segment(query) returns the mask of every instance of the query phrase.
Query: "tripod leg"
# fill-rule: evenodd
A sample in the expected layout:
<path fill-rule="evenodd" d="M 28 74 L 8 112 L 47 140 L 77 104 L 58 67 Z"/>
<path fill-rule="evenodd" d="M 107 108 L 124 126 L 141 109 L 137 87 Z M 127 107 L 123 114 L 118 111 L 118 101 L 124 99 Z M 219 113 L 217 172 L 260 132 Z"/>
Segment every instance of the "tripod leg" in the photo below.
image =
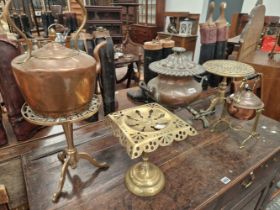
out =
<path fill-rule="evenodd" d="M 68 167 L 70 162 L 70 160 L 71 159 L 67 158 L 64 163 L 62 167 L 60 178 L 58 186 L 58 188 L 57 192 L 53 194 L 53 198 L 52 201 L 55 202 L 57 201 L 61 193 L 62 189 L 64 185 L 66 173 Z"/>
<path fill-rule="evenodd" d="M 88 161 L 93 165 L 96 167 L 101 168 L 107 168 L 110 166 L 105 162 L 101 162 L 101 163 L 97 161 L 97 160 L 93 158 L 88 154 L 83 152 L 79 152 L 77 155 L 79 160 L 80 159 L 84 159 Z"/>

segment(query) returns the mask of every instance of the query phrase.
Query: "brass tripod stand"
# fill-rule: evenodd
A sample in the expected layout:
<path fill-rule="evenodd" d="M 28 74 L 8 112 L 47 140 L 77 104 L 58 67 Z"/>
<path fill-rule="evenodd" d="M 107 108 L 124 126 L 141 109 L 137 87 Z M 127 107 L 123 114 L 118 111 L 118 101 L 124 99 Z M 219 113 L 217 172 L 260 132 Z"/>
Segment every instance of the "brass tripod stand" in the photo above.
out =
<path fill-rule="evenodd" d="M 89 108 L 81 113 L 75 113 L 72 115 L 66 117 L 56 118 L 45 117 L 36 113 L 26 104 L 24 104 L 21 111 L 24 118 L 31 123 L 45 126 L 62 125 L 66 138 L 67 144 L 67 148 L 62 151 L 63 152 L 58 153 L 58 158 L 63 164 L 61 171 L 57 192 L 53 194 L 52 202 L 56 202 L 61 194 L 64 184 L 67 170 L 69 166 L 73 169 L 75 169 L 80 159 L 88 160 L 93 166 L 100 168 L 105 168 L 110 167 L 104 162 L 99 162 L 89 154 L 84 152 L 78 152 L 74 144 L 73 137 L 73 123 L 83 120 L 90 117 L 97 112 L 100 104 L 100 102 L 96 95 L 94 96 L 89 106 Z"/>

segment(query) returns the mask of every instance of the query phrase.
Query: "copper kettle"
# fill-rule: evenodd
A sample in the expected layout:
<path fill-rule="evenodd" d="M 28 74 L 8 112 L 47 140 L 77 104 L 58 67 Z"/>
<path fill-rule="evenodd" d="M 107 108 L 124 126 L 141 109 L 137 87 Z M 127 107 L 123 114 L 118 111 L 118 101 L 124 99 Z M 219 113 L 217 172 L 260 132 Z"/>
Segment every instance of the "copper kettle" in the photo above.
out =
<path fill-rule="evenodd" d="M 255 87 L 251 88 L 250 88 L 248 82 L 247 84 L 245 79 L 241 84 L 240 89 L 240 90 L 235 93 L 231 95 L 227 98 L 228 109 L 228 113 L 233 117 L 240 120 L 249 120 L 253 119 L 256 115 L 257 110 L 263 109 L 264 108 L 264 104 L 259 97 L 255 95 L 253 91 Z"/>
<path fill-rule="evenodd" d="M 19 30 L 11 20 L 9 14 L 9 7 L 11 3 L 11 0 L 9 0 L 5 8 L 4 13 L 5 17 L 8 21 L 25 39 L 29 46 L 27 54 L 21 55 L 15 58 L 12 62 L 13 73 L 27 103 L 34 111 L 48 117 L 58 117 L 65 116 L 82 111 L 87 108 L 92 98 L 95 91 L 96 77 L 100 69 L 99 49 L 106 45 L 105 41 L 99 44 L 94 51 L 94 58 L 77 49 L 77 40 L 79 33 L 85 25 L 87 17 L 86 9 L 85 8 L 80 0 L 76 0 L 81 7 L 83 12 L 84 18 L 82 23 L 76 34 L 75 43 L 76 50 L 69 49 L 58 43 L 52 42 L 39 49 L 32 52 L 32 46 L 31 41 L 27 39 L 25 35 Z"/>

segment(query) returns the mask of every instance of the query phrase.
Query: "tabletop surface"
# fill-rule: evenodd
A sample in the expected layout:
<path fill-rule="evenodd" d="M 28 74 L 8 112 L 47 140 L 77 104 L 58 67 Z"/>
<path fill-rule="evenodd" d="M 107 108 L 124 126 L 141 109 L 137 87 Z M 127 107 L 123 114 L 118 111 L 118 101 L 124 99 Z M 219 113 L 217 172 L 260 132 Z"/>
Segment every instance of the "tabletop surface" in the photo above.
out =
<path fill-rule="evenodd" d="M 165 175 L 166 185 L 162 192 L 153 197 L 144 198 L 133 195 L 126 188 L 124 182 L 124 175 L 128 168 L 139 160 L 131 160 L 117 138 L 113 137 L 111 129 L 107 127 L 103 121 L 85 126 L 74 131 L 74 139 L 79 151 L 88 152 L 101 161 L 107 161 L 110 166 L 108 170 L 97 170 L 85 161 L 80 161 L 77 169 L 69 170 L 64 187 L 63 194 L 58 203 L 52 203 L 51 198 L 57 187 L 61 166 L 56 154 L 65 147 L 65 138 L 63 134 L 53 137 L 49 137 L 50 141 L 55 143 L 43 146 L 23 156 L 23 168 L 27 185 L 30 208 L 35 210 L 46 209 L 93 209 L 97 210 L 126 209 L 148 210 L 153 209 L 187 209 L 202 208 L 236 184 L 240 179 L 244 178 L 253 170 L 270 157 L 280 151 L 280 123 L 262 116 L 260 121 L 259 130 L 261 137 L 258 141 L 252 140 L 243 149 L 239 149 L 239 145 L 246 134 L 230 130 L 211 133 L 209 129 L 203 129 L 199 121 L 194 121 L 193 126 L 199 131 L 198 135 L 179 142 L 175 142 L 171 146 L 163 147 L 150 154 L 150 161 L 159 166 Z M 185 109 L 175 110 L 176 115 L 180 116 L 183 120 L 189 121 L 191 116 Z M 243 122 L 242 124 L 246 129 L 250 129 L 253 122 Z M 225 177 L 229 178 L 229 183 L 225 184 L 220 180 Z M 218 117 L 214 115 L 210 117 L 212 122 Z M 205 105 L 197 105 L 205 108 Z M 129 106 L 133 106 L 132 102 Z"/>

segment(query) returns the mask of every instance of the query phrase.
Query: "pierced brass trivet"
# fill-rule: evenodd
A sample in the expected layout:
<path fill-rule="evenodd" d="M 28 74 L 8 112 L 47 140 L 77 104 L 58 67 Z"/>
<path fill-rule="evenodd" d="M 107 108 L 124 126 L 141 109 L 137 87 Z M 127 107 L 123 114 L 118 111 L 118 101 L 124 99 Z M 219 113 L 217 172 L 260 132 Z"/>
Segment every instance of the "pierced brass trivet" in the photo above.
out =
<path fill-rule="evenodd" d="M 158 167 L 148 161 L 147 153 L 153 152 L 160 146 L 166 146 L 172 144 L 173 141 L 183 141 L 188 135 L 192 136 L 197 135 L 197 131 L 187 123 L 158 104 L 152 103 L 136 107 L 109 114 L 107 120 L 113 130 L 114 135 L 119 138 L 121 145 L 125 147 L 130 158 L 133 159 L 143 156 L 143 162 L 140 162 L 132 166 L 126 173 L 126 186 L 131 192 L 139 196 L 152 196 L 160 192 L 163 188 L 165 183 L 163 174 Z"/>
<path fill-rule="evenodd" d="M 107 163 L 103 162 L 99 162 L 87 153 L 83 152 L 78 152 L 74 144 L 73 137 L 73 123 L 83 120 L 95 114 L 98 110 L 100 105 L 100 101 L 95 94 L 89 105 L 88 109 L 80 113 L 74 113 L 70 116 L 57 118 L 44 117 L 43 115 L 38 114 L 31 109 L 27 104 L 24 104 L 21 111 L 24 118 L 31 123 L 45 126 L 62 125 L 65 133 L 67 144 L 67 148 L 58 154 L 58 158 L 63 164 L 61 171 L 58 188 L 57 192 L 53 194 L 53 202 L 57 201 L 62 191 L 64 185 L 66 173 L 69 166 L 73 169 L 75 169 L 80 159 L 84 159 L 88 161 L 96 167 L 101 168 L 106 168 L 108 167 Z"/>

